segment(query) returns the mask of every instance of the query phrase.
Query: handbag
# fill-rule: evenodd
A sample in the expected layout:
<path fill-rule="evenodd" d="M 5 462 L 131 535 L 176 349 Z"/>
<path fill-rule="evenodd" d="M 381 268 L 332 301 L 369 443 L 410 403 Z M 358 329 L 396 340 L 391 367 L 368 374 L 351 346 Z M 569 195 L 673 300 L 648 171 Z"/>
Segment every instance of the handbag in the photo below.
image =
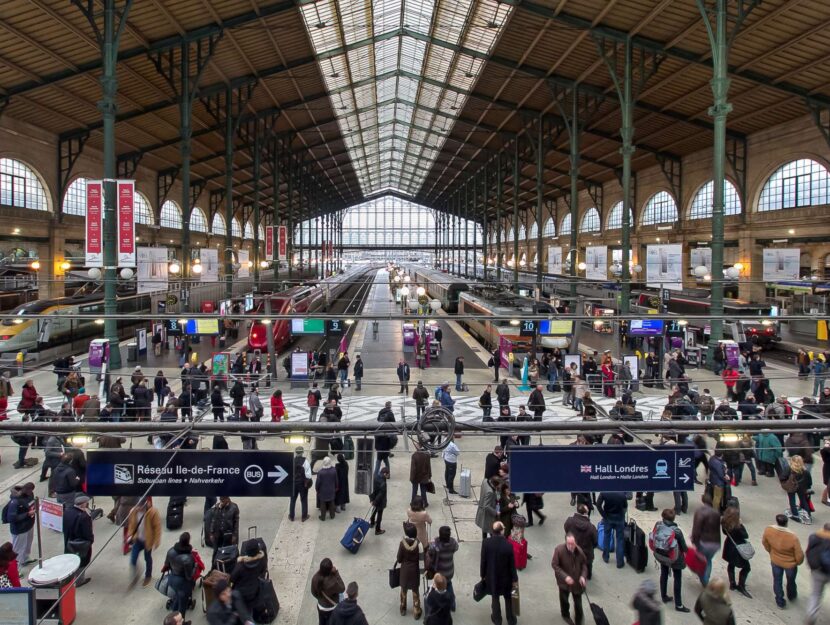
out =
<path fill-rule="evenodd" d="M 391 589 L 399 588 L 401 583 L 400 578 L 400 568 L 398 568 L 398 562 L 395 562 L 392 568 L 388 570 L 389 578 L 389 585 Z"/>
<path fill-rule="evenodd" d="M 727 535 L 735 547 L 738 553 L 744 560 L 749 561 L 754 557 L 755 553 L 755 549 L 749 542 L 745 542 L 740 544 L 736 543 L 731 536 Z"/>
<path fill-rule="evenodd" d="M 426 483 L 425 488 L 426 492 L 431 494 L 435 494 L 436 492 L 435 486 L 433 482 L 431 480 Z"/>
<path fill-rule="evenodd" d="M 484 580 L 481 580 L 474 585 L 473 593 L 473 597 L 474 601 L 479 602 L 488 594 Z"/>
<path fill-rule="evenodd" d="M 164 572 L 155 584 L 155 589 L 164 596 L 172 598 L 173 594 L 169 586 L 169 572 Z"/>

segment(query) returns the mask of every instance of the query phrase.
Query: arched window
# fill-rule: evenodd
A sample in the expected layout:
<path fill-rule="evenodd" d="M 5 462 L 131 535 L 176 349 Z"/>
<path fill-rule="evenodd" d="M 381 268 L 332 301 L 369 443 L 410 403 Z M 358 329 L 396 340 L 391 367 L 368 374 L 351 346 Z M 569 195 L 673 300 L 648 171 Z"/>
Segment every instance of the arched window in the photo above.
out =
<path fill-rule="evenodd" d="M 553 218 L 549 218 L 544 224 L 543 233 L 543 237 L 555 237 L 556 233 L 555 222 Z"/>
<path fill-rule="evenodd" d="M 231 227 L 231 236 L 237 238 L 242 238 L 242 229 L 240 224 L 237 218 L 232 218 Z"/>
<path fill-rule="evenodd" d="M 653 196 L 647 203 L 643 212 L 641 223 L 645 226 L 664 223 L 672 223 L 678 221 L 678 213 L 676 203 L 674 199 L 668 192 L 660 191 Z"/>
<path fill-rule="evenodd" d="M 763 212 L 777 210 L 827 204 L 830 196 L 830 175 L 825 167 L 818 162 L 808 159 L 800 159 L 785 164 L 770 176 L 763 188 L 759 201 L 758 210 Z"/>
<path fill-rule="evenodd" d="M 609 230 L 622 229 L 623 202 L 619 200 L 612 208 L 609 214 L 606 228 Z M 629 208 L 629 227 L 633 228 L 635 224 L 633 215 L 633 211 Z"/>
<path fill-rule="evenodd" d="M 258 227 L 258 235 L 259 241 L 265 241 L 266 236 L 265 233 L 266 232 L 264 227 L 261 223 Z"/>
<path fill-rule="evenodd" d="M 531 226 L 530 230 L 529 239 L 537 239 L 538 237 L 538 225 L 536 221 L 534 221 Z"/>
<path fill-rule="evenodd" d="M 135 221 L 137 224 L 150 225 L 154 225 L 154 218 L 149 204 L 145 197 L 137 191 L 134 196 Z"/>
<path fill-rule="evenodd" d="M 87 182 L 87 178 L 76 178 L 68 187 L 64 196 L 62 204 L 62 212 L 69 215 L 85 216 L 87 200 L 86 196 Z"/>
<path fill-rule="evenodd" d="M 598 210 L 594 207 L 587 210 L 583 216 L 580 226 L 580 232 L 586 233 L 595 232 L 599 232 L 601 229 L 601 223 Z"/>
<path fill-rule="evenodd" d="M 254 236 L 254 231 L 251 222 L 246 222 L 244 230 L 244 239 L 249 240 L 253 240 Z"/>
<path fill-rule="evenodd" d="M 45 189 L 34 171 L 22 162 L 13 159 L 3 158 L 0 161 L 0 204 L 13 207 L 44 211 L 48 209 Z"/>
<path fill-rule="evenodd" d="M 712 180 L 703 185 L 697 193 L 692 201 L 689 218 L 692 219 L 704 219 L 712 217 L 713 209 L 713 199 L 714 181 Z M 724 180 L 724 215 L 737 215 L 741 213 L 741 203 L 736 189 L 730 180 Z"/>
<path fill-rule="evenodd" d="M 161 208 L 160 215 L 160 226 L 165 228 L 180 229 L 182 228 L 182 215 L 178 205 L 174 201 L 168 200 L 164 202 Z"/>
<path fill-rule="evenodd" d="M 559 236 L 571 234 L 572 228 L 572 220 L 571 213 L 567 213 L 563 219 L 561 225 L 559 233 L 561 235 Z"/>
<path fill-rule="evenodd" d="M 506 235 L 505 241 L 509 241 L 507 242 L 513 241 L 515 237 L 513 228 L 511 227 L 510 227 L 507 232 L 507 237 Z"/>
<path fill-rule="evenodd" d="M 208 232 L 206 216 L 203 210 L 198 207 L 192 207 L 189 226 L 191 232 L 200 232 L 204 233 Z"/>
<path fill-rule="evenodd" d="M 225 236 L 227 232 L 226 227 L 226 223 L 222 215 L 217 212 L 213 218 L 212 223 L 211 234 L 216 235 Z"/>
<path fill-rule="evenodd" d="M 519 229 L 519 233 L 518 237 L 519 241 L 525 241 L 527 238 L 527 232 L 525 226 L 522 224 Z"/>

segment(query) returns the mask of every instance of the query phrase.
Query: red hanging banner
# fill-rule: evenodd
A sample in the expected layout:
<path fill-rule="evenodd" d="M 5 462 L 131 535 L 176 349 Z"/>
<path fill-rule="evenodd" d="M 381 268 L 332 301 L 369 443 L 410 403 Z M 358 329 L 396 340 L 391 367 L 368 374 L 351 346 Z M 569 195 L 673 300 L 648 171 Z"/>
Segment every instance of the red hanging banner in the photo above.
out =
<path fill-rule="evenodd" d="M 86 187 L 86 200 L 87 204 L 86 217 L 86 266 L 91 267 L 103 267 L 103 244 L 102 240 L 103 224 L 103 185 L 101 180 L 88 180 Z"/>
<path fill-rule="evenodd" d="M 135 246 L 134 201 L 135 197 L 134 180 L 117 180 L 118 244 L 118 267 L 136 267 L 135 252 Z"/>
<path fill-rule="evenodd" d="M 283 225 L 278 227 L 278 260 L 283 261 L 287 260 L 287 227 Z"/>
<path fill-rule="evenodd" d="M 273 226 L 266 226 L 265 247 L 265 256 L 267 260 L 273 260 L 274 252 L 274 237 Z"/>

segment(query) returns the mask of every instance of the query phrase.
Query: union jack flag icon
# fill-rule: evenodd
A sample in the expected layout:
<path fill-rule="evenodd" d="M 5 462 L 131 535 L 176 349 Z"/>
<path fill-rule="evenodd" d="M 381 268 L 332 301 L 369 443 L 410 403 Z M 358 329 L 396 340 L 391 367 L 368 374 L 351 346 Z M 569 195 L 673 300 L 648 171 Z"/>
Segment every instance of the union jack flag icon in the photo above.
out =
<path fill-rule="evenodd" d="M 580 465 L 580 472 L 583 473 L 591 473 L 592 469 L 591 465 Z"/>

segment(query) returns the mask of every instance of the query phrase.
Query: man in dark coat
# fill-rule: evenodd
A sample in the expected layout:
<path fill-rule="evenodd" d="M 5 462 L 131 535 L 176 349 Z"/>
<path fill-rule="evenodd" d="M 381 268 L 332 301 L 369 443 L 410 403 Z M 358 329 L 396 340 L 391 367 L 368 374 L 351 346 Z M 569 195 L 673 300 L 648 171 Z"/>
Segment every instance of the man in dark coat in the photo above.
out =
<path fill-rule="evenodd" d="M 510 394 L 510 390 L 508 385 L 506 379 L 502 379 L 501 383 L 496 387 L 496 395 L 498 403 L 500 407 L 505 406 L 509 404 Z"/>
<path fill-rule="evenodd" d="M 408 393 L 408 384 L 410 377 L 410 367 L 404 360 L 400 360 L 396 371 L 398 379 L 400 383 L 400 388 L 399 393 Z"/>
<path fill-rule="evenodd" d="M 338 485 L 337 480 L 337 472 L 333 465 L 330 457 L 326 456 L 323 460 L 322 467 L 317 473 L 316 488 L 319 501 L 320 515 L 320 520 L 325 521 L 326 512 L 329 511 L 331 520 L 335 518 L 335 498 Z"/>
<path fill-rule="evenodd" d="M 504 598 L 508 625 L 515 625 L 518 621 L 513 611 L 511 595 L 513 588 L 518 585 L 518 579 L 513 548 L 504 536 L 504 526 L 500 521 L 493 524 L 491 536 L 485 539 L 482 544 L 480 564 L 480 576 L 485 586 L 487 593 L 491 595 L 491 620 L 494 625 L 503 625 L 500 598 Z"/>
<path fill-rule="evenodd" d="M 370 519 L 371 526 L 375 528 L 376 536 L 386 532 L 381 527 L 383 512 L 387 504 L 387 481 L 389 478 L 389 468 L 382 468 L 375 476 L 372 492 L 370 494 L 370 503 L 373 507 Z"/>
<path fill-rule="evenodd" d="M 412 486 L 412 492 L 411 499 L 414 499 L 419 488 L 425 507 L 428 507 L 427 498 L 427 485 L 431 480 L 431 461 L 430 454 L 423 450 L 421 446 L 416 443 L 416 450 L 412 455 L 410 469 L 410 482 Z"/>
<path fill-rule="evenodd" d="M 610 492 L 602 492 L 597 500 L 597 507 L 606 525 L 605 541 L 601 547 L 603 551 L 603 562 L 609 562 L 609 556 L 611 536 L 611 532 L 614 532 L 617 568 L 625 567 L 624 552 L 625 542 L 623 532 L 625 528 L 628 501 L 624 493 Z"/>
<path fill-rule="evenodd" d="M 574 536 L 577 546 L 582 550 L 586 557 L 587 565 L 587 580 L 592 579 L 592 568 L 594 557 L 594 552 L 598 544 L 598 533 L 597 529 L 590 520 L 588 507 L 584 504 L 579 504 L 577 508 L 577 512 L 566 520 L 564 524 L 564 529 L 566 533 Z"/>
<path fill-rule="evenodd" d="M 454 365 L 454 371 L 456 379 L 455 387 L 456 391 L 462 391 L 463 389 L 464 360 L 462 356 L 456 358 Z"/>
<path fill-rule="evenodd" d="M 503 447 L 497 445 L 492 452 L 487 454 L 485 461 L 485 466 L 484 479 L 489 479 L 498 475 L 501 465 L 505 460 Z"/>
<path fill-rule="evenodd" d="M 531 393 L 528 399 L 528 406 L 533 413 L 533 421 L 541 421 L 546 407 L 545 399 L 543 393 L 543 386 L 539 383 Z"/>
<path fill-rule="evenodd" d="M 63 522 L 64 543 L 65 553 L 76 553 L 80 558 L 80 570 L 76 583 L 76 587 L 83 586 L 92 579 L 85 576 L 83 569 L 90 563 L 92 554 L 92 546 L 94 539 L 92 518 L 89 513 L 89 506 L 90 498 L 82 493 L 77 493 L 74 500 L 74 505 L 64 507 Z M 89 545 L 83 550 L 69 547 L 72 541 L 86 541 Z"/>
<path fill-rule="evenodd" d="M 568 622 L 572 622 L 576 625 L 584 625 L 584 616 L 582 606 L 582 595 L 587 584 L 587 558 L 582 549 L 576 544 L 576 540 L 573 534 L 567 534 L 565 543 L 559 545 L 555 548 L 551 563 L 559 590 L 560 609 L 562 617 Z M 575 620 L 570 621 L 569 595 L 573 596 Z"/>
<path fill-rule="evenodd" d="M 376 463 L 374 471 L 375 476 L 380 469 L 381 463 L 385 464 L 387 471 L 391 470 L 389 459 L 392 449 L 397 442 L 397 436 L 394 434 L 380 434 L 375 436 Z M 377 419 L 378 423 L 392 423 L 396 421 L 391 405 L 391 401 L 387 401 L 384 406 L 379 412 Z"/>

